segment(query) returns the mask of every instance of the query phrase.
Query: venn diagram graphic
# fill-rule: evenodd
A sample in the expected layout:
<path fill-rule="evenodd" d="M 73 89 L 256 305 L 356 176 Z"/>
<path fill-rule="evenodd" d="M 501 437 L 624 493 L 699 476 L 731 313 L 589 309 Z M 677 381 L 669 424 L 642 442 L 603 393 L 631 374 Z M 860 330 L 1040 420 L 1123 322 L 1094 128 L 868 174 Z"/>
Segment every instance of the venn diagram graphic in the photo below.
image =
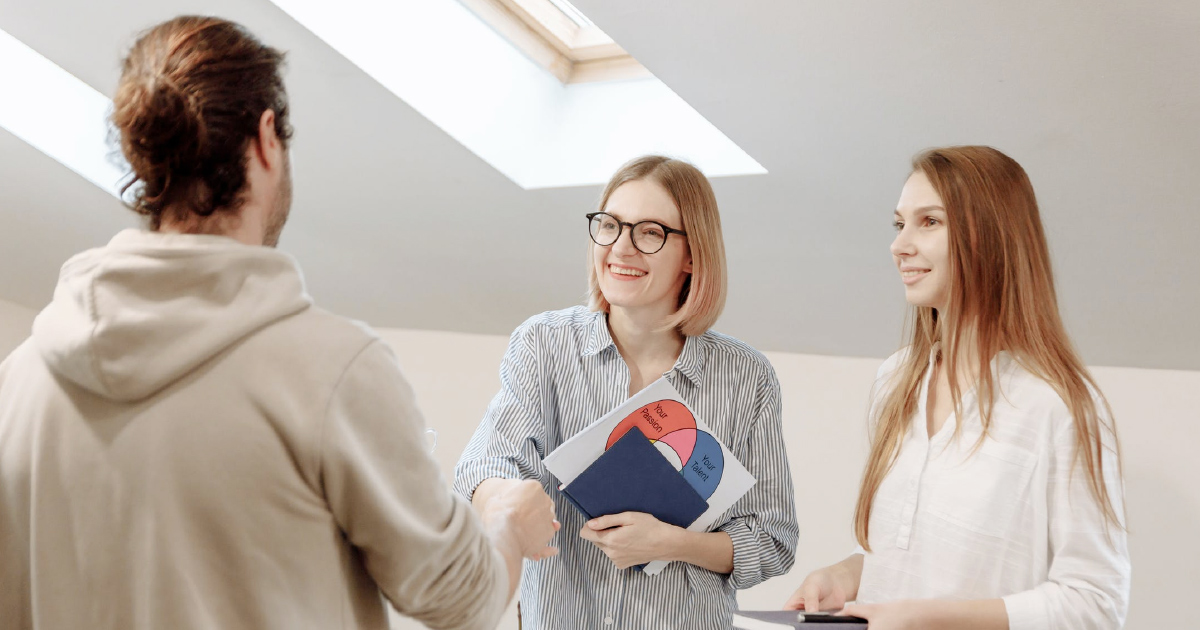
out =
<path fill-rule="evenodd" d="M 646 405 L 634 411 L 619 423 L 610 434 L 605 449 L 610 448 L 631 429 L 638 428 L 681 474 L 705 501 L 712 495 L 720 483 L 723 470 L 723 453 L 720 443 L 710 434 L 697 428 L 695 418 L 683 404 L 676 400 L 664 399 Z"/>

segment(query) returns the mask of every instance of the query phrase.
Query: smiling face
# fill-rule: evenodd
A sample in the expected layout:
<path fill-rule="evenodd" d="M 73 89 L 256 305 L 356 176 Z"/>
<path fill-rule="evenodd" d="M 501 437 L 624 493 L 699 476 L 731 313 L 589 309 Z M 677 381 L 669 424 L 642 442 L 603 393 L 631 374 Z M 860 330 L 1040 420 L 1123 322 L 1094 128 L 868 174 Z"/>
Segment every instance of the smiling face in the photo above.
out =
<path fill-rule="evenodd" d="M 925 174 L 918 171 L 913 173 L 904 185 L 894 216 L 897 235 L 891 246 L 891 252 L 905 288 L 906 300 L 914 306 L 944 309 L 948 298 L 950 281 L 949 232 L 947 224 L 947 213 L 942 200 Z"/>
<path fill-rule="evenodd" d="M 617 242 L 607 246 L 592 245 L 592 262 L 601 293 L 612 308 L 647 310 L 669 315 L 679 307 L 679 298 L 685 281 L 691 273 L 692 265 L 686 237 L 676 234 L 668 235 L 661 250 L 653 254 L 644 254 L 632 244 L 629 226 L 624 226 Z M 681 215 L 672 198 L 662 186 L 651 180 L 630 180 L 612 191 L 603 210 L 621 222 L 635 224 L 641 221 L 655 221 L 667 227 L 682 230 Z"/>

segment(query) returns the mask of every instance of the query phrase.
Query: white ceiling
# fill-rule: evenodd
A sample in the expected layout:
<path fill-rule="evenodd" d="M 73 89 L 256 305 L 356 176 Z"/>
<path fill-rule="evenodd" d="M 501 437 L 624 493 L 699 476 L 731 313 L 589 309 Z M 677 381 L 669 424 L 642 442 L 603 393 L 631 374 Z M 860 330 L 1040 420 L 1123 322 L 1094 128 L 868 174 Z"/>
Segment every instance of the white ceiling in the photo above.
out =
<path fill-rule="evenodd" d="M 716 179 L 731 267 L 730 300 L 718 328 L 765 350 L 857 356 L 885 356 L 899 345 L 903 293 L 889 260 L 890 216 L 912 154 L 927 146 L 963 143 L 992 144 L 1017 158 L 1034 178 L 1055 259 L 1059 292 L 1070 331 L 1089 364 L 1200 370 L 1200 69 L 1200 3 L 1190 0 L 1129 3 L 1053 0 L 978 3 L 857 1 L 574 0 L 598 25 L 771 172 L 767 175 Z M 531 314 L 580 302 L 584 292 L 585 214 L 595 202 L 599 187 L 522 191 L 265 0 L 127 0 L 99 3 L 80 0 L 0 0 L 0 26 L 102 92 L 112 94 L 121 56 L 138 30 L 179 13 L 212 13 L 239 21 L 290 55 L 287 79 L 293 107 L 296 202 L 281 246 L 299 259 L 319 304 L 381 326 L 505 334 Z M 0 298 L 38 308 L 49 300 L 59 264 L 79 249 L 100 244 L 135 219 L 110 196 L 6 132 L 0 132 Z"/>

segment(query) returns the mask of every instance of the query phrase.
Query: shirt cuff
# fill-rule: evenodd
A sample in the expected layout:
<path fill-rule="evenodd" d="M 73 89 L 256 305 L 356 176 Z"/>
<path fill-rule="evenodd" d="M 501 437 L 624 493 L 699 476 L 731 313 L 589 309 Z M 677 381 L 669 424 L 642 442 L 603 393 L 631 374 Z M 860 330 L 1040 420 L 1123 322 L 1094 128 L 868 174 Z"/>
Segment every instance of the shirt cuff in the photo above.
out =
<path fill-rule="evenodd" d="M 731 585 L 737 589 L 744 589 L 755 585 L 762 581 L 760 568 L 762 563 L 756 538 L 746 523 L 739 519 L 732 521 L 719 530 L 730 536 L 733 550 L 733 570 L 730 577 Z"/>
<path fill-rule="evenodd" d="M 491 478 L 510 479 L 522 479 L 519 467 L 510 461 L 498 459 L 489 460 L 477 460 L 465 466 L 460 465 L 452 484 L 452 490 L 469 502 L 473 500 L 473 496 L 479 485 Z"/>
<path fill-rule="evenodd" d="M 1024 591 L 1003 597 L 1009 623 L 1009 630 L 1042 630 L 1048 627 L 1048 617 L 1045 610 L 1043 595 L 1035 589 Z"/>

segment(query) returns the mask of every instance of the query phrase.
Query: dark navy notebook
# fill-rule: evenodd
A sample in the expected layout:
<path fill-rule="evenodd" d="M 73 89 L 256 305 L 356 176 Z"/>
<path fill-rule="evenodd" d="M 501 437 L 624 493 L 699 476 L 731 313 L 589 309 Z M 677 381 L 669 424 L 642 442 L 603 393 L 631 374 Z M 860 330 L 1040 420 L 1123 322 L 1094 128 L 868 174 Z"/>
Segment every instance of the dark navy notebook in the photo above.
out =
<path fill-rule="evenodd" d="M 630 511 L 648 513 L 663 522 L 686 528 L 708 509 L 708 504 L 683 477 L 637 428 L 632 428 L 569 484 L 562 488 L 562 492 L 589 520 L 601 516 Z"/>

